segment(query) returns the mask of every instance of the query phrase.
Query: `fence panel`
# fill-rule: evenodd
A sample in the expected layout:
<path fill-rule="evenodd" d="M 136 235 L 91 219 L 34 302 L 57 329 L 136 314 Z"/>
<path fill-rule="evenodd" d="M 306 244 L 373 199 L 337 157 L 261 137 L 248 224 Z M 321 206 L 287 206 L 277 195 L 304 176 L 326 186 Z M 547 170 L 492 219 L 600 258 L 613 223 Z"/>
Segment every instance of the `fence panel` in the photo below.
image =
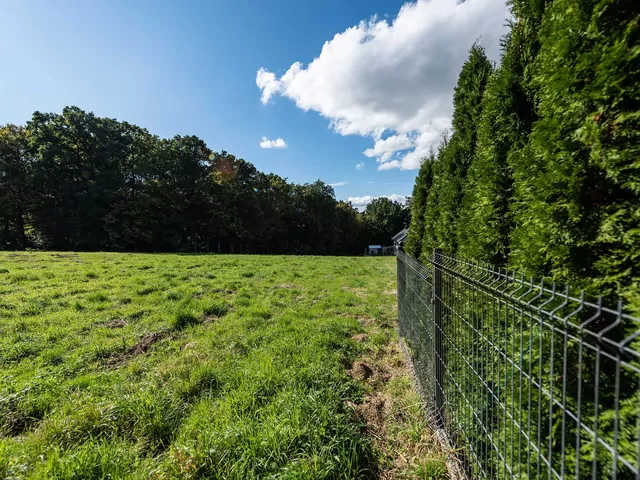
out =
<path fill-rule="evenodd" d="M 569 289 L 523 279 L 510 272 L 446 256 L 436 249 L 425 265 L 397 250 L 399 332 L 413 363 L 420 389 L 429 411 L 459 449 L 466 470 L 472 478 L 640 479 L 640 320 L 623 313 L 621 303 L 616 310 L 605 307 L 601 301 L 587 302 L 583 293 L 573 297 Z"/>

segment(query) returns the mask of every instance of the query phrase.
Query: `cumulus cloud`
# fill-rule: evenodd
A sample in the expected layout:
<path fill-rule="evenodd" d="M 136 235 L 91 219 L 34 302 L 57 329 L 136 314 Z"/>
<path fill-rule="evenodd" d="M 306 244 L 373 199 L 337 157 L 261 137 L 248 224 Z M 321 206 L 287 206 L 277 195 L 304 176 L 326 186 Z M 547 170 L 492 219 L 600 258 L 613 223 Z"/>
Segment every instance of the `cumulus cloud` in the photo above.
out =
<path fill-rule="evenodd" d="M 376 141 L 373 148 L 368 149 L 363 152 L 367 157 L 377 158 L 379 163 L 387 162 L 393 153 L 411 148 L 413 144 L 412 139 L 406 134 L 401 135 L 393 135 L 384 139 L 380 139 Z"/>
<path fill-rule="evenodd" d="M 364 162 L 359 162 L 361 163 L 356 164 L 356 169 L 363 169 L 364 167 Z"/>
<path fill-rule="evenodd" d="M 402 203 L 406 202 L 407 197 L 403 195 L 391 194 L 393 195 L 383 195 L 375 196 L 367 195 L 360 197 L 349 197 L 348 200 L 350 202 L 356 207 L 364 207 L 370 203 L 375 199 L 385 197 L 383 198 L 388 198 L 393 201 L 402 202 Z"/>
<path fill-rule="evenodd" d="M 261 67 L 257 74 L 256 83 L 258 87 L 262 90 L 261 100 L 263 104 L 267 104 L 272 95 L 279 91 L 279 83 L 276 79 L 275 74 L 269 72 Z"/>
<path fill-rule="evenodd" d="M 396 168 L 402 168 L 402 161 L 397 159 L 393 160 L 382 163 L 378 166 L 378 170 L 388 170 Z"/>
<path fill-rule="evenodd" d="M 334 187 L 341 187 L 347 185 L 348 182 L 344 181 L 343 181 L 341 182 L 340 182 L 329 184 L 329 186 Z"/>
<path fill-rule="evenodd" d="M 379 170 L 398 168 L 409 170 L 418 168 L 421 160 L 439 141 L 441 133 L 451 125 L 453 90 L 461 67 L 472 44 L 479 38 L 493 60 L 499 59 L 499 39 L 506 31 L 506 19 L 510 16 L 504 0 L 469 0 L 462 2 L 451 0 L 419 0 L 404 5 L 391 22 L 372 18 L 337 34 L 323 45 L 319 54 L 307 66 L 295 61 L 280 78 L 263 67 L 257 72 L 256 83 L 262 92 L 261 101 L 266 104 L 276 95 L 288 98 L 304 111 L 314 110 L 329 120 L 331 128 L 343 135 L 359 135 L 371 137 L 374 146 L 362 152 L 368 157 L 376 158 Z"/>
<path fill-rule="evenodd" d="M 263 136 L 260 143 L 260 147 L 265 149 L 276 148 L 287 148 L 287 144 L 286 143 L 282 138 L 278 138 L 274 140 L 270 140 L 266 137 Z"/>

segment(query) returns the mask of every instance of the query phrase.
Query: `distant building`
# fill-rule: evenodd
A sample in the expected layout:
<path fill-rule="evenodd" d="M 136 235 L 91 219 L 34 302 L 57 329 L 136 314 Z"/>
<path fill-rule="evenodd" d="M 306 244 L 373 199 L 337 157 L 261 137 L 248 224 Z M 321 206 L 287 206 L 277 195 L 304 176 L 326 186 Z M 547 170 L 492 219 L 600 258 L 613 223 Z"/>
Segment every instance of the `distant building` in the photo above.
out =
<path fill-rule="evenodd" d="M 367 250 L 368 255 L 380 255 L 383 247 L 380 245 L 369 245 L 368 248 L 368 252 Z"/>
<path fill-rule="evenodd" d="M 398 247 L 402 247 L 408 235 L 408 228 L 405 228 L 402 230 L 393 237 L 392 238 L 394 245 Z"/>
<path fill-rule="evenodd" d="M 393 255 L 395 247 L 393 246 L 371 245 L 370 244 L 367 248 L 366 254 L 374 256 L 387 255 Z"/>

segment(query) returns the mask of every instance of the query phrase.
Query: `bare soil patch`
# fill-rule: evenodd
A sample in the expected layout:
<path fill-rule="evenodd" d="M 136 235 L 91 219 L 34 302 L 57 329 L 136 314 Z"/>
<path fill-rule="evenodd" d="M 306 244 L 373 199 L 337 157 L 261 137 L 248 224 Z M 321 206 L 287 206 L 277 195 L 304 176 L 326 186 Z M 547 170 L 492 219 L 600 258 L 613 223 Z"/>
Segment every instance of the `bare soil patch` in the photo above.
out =
<path fill-rule="evenodd" d="M 204 324 L 209 324 L 214 322 L 220 318 L 221 317 L 219 317 L 215 315 L 205 315 L 201 316 L 201 322 Z"/>
<path fill-rule="evenodd" d="M 352 337 L 353 340 L 359 343 L 366 343 L 368 340 L 368 335 L 364 333 L 360 333 L 362 334 L 357 334 L 353 336 Z"/>
<path fill-rule="evenodd" d="M 153 345 L 170 334 L 168 330 L 162 330 L 155 332 L 149 333 L 145 335 L 134 345 L 128 348 L 122 353 L 112 358 L 107 364 L 114 366 L 119 366 L 144 353 L 148 352 Z"/>
<path fill-rule="evenodd" d="M 380 393 L 375 393 L 364 398 L 363 402 L 355 407 L 357 413 L 364 422 L 369 432 L 377 436 L 385 435 L 386 429 L 386 418 L 390 415 L 391 409 L 391 400 Z"/>
<path fill-rule="evenodd" d="M 355 379 L 365 380 L 370 384 L 384 384 L 392 377 L 385 367 L 375 362 L 371 362 L 367 363 L 363 361 L 356 361 L 346 372 Z"/>
<path fill-rule="evenodd" d="M 128 322 L 124 319 L 115 319 L 108 322 L 107 322 L 105 326 L 112 329 L 122 328 L 128 325 Z"/>
<path fill-rule="evenodd" d="M 425 422 L 424 411 L 420 408 L 421 402 L 413 385 L 410 367 L 406 362 L 394 329 L 388 322 L 367 317 L 357 317 L 366 332 L 351 336 L 352 340 L 364 346 L 364 353 L 351 364 L 345 364 L 346 371 L 351 377 L 360 381 L 365 385 L 365 392 L 360 403 L 356 404 L 349 402 L 348 407 L 352 409 L 354 417 L 363 427 L 363 433 L 370 438 L 376 449 L 381 455 L 382 461 L 377 465 L 375 477 L 379 479 L 416 478 L 431 478 L 435 479 L 458 478 L 447 474 L 446 458 Z M 371 343 L 372 339 L 380 339 L 380 334 L 385 334 L 387 341 Z"/>
<path fill-rule="evenodd" d="M 348 372 L 351 376 L 357 379 L 364 380 L 369 379 L 373 374 L 373 369 L 363 362 L 357 360 L 352 367 Z"/>

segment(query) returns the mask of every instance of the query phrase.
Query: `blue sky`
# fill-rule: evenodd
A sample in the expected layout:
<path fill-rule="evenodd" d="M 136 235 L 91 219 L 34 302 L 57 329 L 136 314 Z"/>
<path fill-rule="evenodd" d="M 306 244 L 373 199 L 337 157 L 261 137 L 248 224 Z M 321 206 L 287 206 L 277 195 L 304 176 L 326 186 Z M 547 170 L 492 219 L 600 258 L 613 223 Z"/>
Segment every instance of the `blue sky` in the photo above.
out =
<path fill-rule="evenodd" d="M 335 186 L 336 197 L 362 203 L 378 195 L 410 195 L 419 160 L 449 122 L 451 97 L 457 74 L 472 42 L 479 37 L 492 58 L 498 58 L 497 42 L 508 14 L 502 0 L 469 0 L 461 4 L 453 0 L 420 0 L 401 9 L 404 2 L 391 0 L 267 1 L 35 1 L 4 2 L 0 19 L 0 54 L 4 71 L 0 79 L 0 123 L 25 123 L 34 110 L 60 112 L 65 105 L 75 105 L 98 114 L 136 123 L 159 135 L 196 134 L 216 151 L 225 150 L 249 161 L 262 171 L 273 172 L 300 183 L 320 179 Z M 262 137 L 272 140 L 283 139 L 287 148 L 261 148 Z"/>

